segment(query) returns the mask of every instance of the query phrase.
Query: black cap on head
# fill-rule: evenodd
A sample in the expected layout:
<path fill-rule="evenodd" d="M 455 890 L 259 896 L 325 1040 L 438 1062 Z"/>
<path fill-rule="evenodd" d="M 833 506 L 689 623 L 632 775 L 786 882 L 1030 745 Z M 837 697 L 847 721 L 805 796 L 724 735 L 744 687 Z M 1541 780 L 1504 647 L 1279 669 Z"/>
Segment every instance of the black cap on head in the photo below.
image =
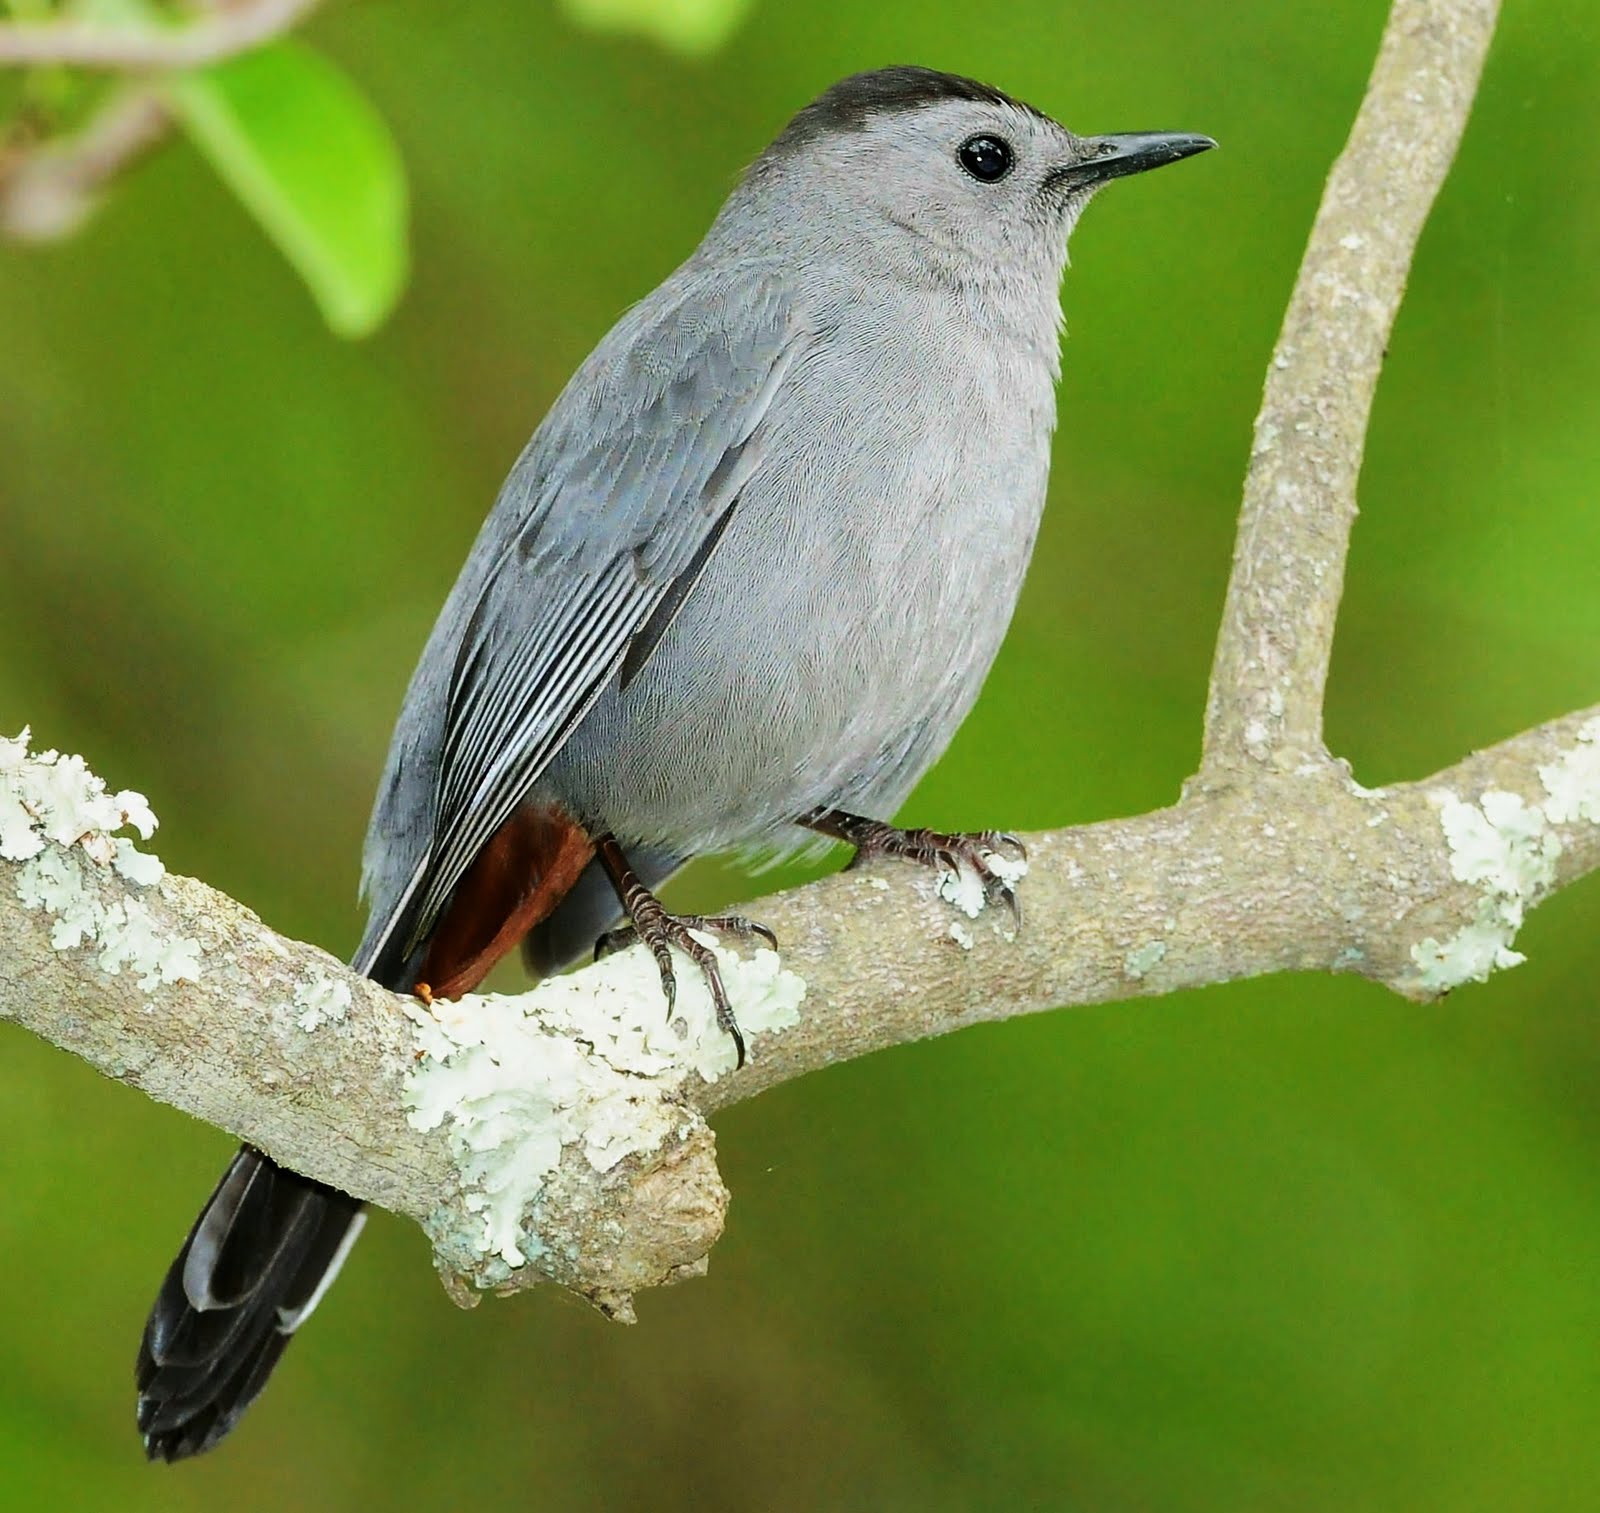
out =
<path fill-rule="evenodd" d="M 1045 119 L 1043 113 L 987 84 L 969 78 L 912 65 L 898 65 L 852 75 L 835 84 L 795 115 L 768 151 L 785 152 L 832 133 L 860 131 L 874 114 L 904 111 L 947 100 L 960 100 L 1008 106 Z"/>

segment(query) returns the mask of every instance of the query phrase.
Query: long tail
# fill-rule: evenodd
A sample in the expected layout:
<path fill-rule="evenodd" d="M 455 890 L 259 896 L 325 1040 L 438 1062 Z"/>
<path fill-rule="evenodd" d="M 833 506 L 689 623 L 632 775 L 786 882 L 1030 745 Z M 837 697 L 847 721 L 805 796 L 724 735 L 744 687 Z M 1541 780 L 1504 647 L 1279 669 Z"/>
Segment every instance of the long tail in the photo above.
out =
<path fill-rule="evenodd" d="M 137 1364 L 138 1422 L 150 1459 L 178 1460 L 209 1450 L 227 1435 L 263 1387 L 292 1335 L 321 1301 L 364 1223 L 363 1204 L 338 1190 L 287 1170 L 251 1146 L 241 1148 L 197 1220 L 165 1279 L 146 1326 Z M 452 893 L 450 905 L 428 930 L 424 945 L 409 946 L 410 926 L 406 918 L 377 920 L 351 965 L 399 992 L 425 980 L 437 997 L 451 998 L 472 991 L 498 960 L 556 909 L 583 873 L 593 847 L 580 827 L 559 812 L 524 806 L 492 837 Z"/>
<path fill-rule="evenodd" d="M 201 1213 L 167 1275 L 145 1328 L 137 1363 L 138 1423 L 150 1459 L 174 1461 L 208 1450 L 226 1436 L 261 1389 L 296 1328 L 310 1315 L 337 1273 L 365 1220 L 362 1203 L 332 1188 L 282 1168 L 253 1147 L 240 1150 Z"/>

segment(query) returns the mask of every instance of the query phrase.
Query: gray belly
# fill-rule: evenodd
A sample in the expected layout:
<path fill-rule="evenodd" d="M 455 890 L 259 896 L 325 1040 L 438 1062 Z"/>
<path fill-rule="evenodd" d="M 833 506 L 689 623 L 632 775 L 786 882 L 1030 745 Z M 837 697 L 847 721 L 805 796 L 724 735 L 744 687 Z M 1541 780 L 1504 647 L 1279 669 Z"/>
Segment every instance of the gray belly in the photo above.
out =
<path fill-rule="evenodd" d="M 964 450 L 921 430 L 949 420 L 942 409 L 923 418 L 912 409 L 908 426 L 881 447 L 840 448 L 825 466 L 800 446 L 762 471 L 741 499 L 725 536 L 654 654 L 627 688 L 607 688 L 537 786 L 621 839 L 664 847 L 678 854 L 793 842 L 792 820 L 819 804 L 888 819 L 924 771 L 940 756 L 975 699 L 1010 621 L 1036 531 L 1046 483 L 1048 430 L 1026 436 L 1009 455 L 986 444 L 993 431 L 978 425 Z"/>

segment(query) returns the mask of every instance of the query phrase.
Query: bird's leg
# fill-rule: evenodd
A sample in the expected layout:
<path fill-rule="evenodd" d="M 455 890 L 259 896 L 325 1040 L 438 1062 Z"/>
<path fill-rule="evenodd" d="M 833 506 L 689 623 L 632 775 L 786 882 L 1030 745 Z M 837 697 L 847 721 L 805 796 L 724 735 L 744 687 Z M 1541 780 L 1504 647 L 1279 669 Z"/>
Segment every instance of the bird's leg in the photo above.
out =
<path fill-rule="evenodd" d="M 676 981 L 670 947 L 677 946 L 697 964 L 704 975 L 714 1003 L 718 1025 L 734 1039 L 739 1067 L 747 1060 L 745 1043 L 722 982 L 715 953 L 691 934 L 694 929 L 761 937 L 775 948 L 777 941 L 770 929 L 739 915 L 671 915 L 636 875 L 613 835 L 602 835 L 596 842 L 596 850 L 632 924 L 604 934 L 596 944 L 596 958 L 637 940 L 646 943 L 656 960 L 670 1016 L 675 1002 Z"/>
<path fill-rule="evenodd" d="M 1007 832 L 945 833 L 924 829 L 902 830 L 885 823 L 833 809 L 816 809 L 801 817 L 798 823 L 816 832 L 842 841 L 856 848 L 850 867 L 878 857 L 900 857 L 922 865 L 959 874 L 963 867 L 969 867 L 981 881 L 986 902 L 1004 902 L 1020 925 L 1020 904 L 1011 879 L 993 865 L 993 858 L 1013 852 L 1017 861 L 1026 861 L 1026 849 L 1018 837 Z"/>

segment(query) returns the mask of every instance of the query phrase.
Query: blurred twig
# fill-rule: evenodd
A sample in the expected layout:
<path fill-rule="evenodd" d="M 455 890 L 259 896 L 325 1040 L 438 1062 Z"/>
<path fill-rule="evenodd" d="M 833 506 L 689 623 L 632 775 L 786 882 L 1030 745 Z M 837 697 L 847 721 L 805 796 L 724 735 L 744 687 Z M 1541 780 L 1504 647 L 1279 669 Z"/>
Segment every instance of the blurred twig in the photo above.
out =
<path fill-rule="evenodd" d="M 100 193 L 165 137 L 171 121 L 155 84 L 132 81 L 108 94 L 84 125 L 68 136 L 0 149 L 0 234 L 28 241 L 46 241 L 72 234 L 93 210 Z M 200 17 L 176 28 L 113 26 L 77 21 L 0 23 L 0 66 L 62 65 L 148 76 L 220 62 L 285 34 L 322 0 L 202 0 Z"/>
<path fill-rule="evenodd" d="M 1244 494 L 1232 576 L 1214 660 L 1199 786 L 1224 786 L 1263 766 L 1283 771 L 1329 760 L 1322 738 L 1323 700 L 1372 398 L 1418 237 L 1464 131 L 1497 18 L 1498 0 L 1395 0 L 1368 88 L 1348 141 L 1328 181 L 1268 373 Z"/>
<path fill-rule="evenodd" d="M 164 138 L 171 121 L 158 93 L 145 85 L 131 84 L 113 92 L 78 133 L 9 154 L 0 153 L 0 233 L 27 241 L 49 241 L 73 233 L 93 209 L 100 191 Z"/>
<path fill-rule="evenodd" d="M 184 25 L 169 28 L 113 26 L 77 21 L 42 23 L 0 23 L 0 65 L 64 64 L 82 68 L 134 72 L 184 69 L 215 63 L 260 45 L 294 28 L 322 0 L 236 0 Z"/>

